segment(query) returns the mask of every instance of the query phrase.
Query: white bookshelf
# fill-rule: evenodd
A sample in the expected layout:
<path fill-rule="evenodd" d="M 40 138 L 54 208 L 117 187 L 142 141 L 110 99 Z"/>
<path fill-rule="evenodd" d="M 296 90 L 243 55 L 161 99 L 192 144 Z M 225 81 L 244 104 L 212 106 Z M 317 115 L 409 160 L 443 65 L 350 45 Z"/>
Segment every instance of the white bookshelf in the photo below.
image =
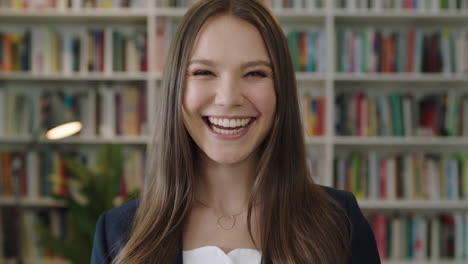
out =
<path fill-rule="evenodd" d="M 439 201 L 415 200 L 411 201 L 399 200 L 388 201 L 374 200 L 358 200 L 358 204 L 362 209 L 371 211 L 398 211 L 411 212 L 418 211 L 431 212 L 464 211 L 468 211 L 468 201 Z"/>
<path fill-rule="evenodd" d="M 447 138 L 441 137 L 428 137 L 424 138 L 420 137 L 368 137 L 346 136 L 338 136 L 334 138 L 333 143 L 338 146 L 353 146 L 351 145 L 360 146 L 426 146 L 440 146 L 444 147 L 453 146 L 463 146 L 468 147 L 468 137 L 451 137 Z"/>
<path fill-rule="evenodd" d="M 5 197 L 1 197 L 0 200 L 0 206 L 16 206 L 29 208 L 52 207 L 64 207 L 66 203 L 50 198 L 21 198 Z"/>
<path fill-rule="evenodd" d="M 468 138 L 373 137 L 335 136 L 334 127 L 334 99 L 337 89 L 351 85 L 357 86 L 371 83 L 397 86 L 402 83 L 418 83 L 422 85 L 436 82 L 448 86 L 457 83 L 468 86 L 468 75 L 456 74 L 399 73 L 393 74 L 351 74 L 335 72 L 335 35 L 337 28 L 349 24 L 368 25 L 374 23 L 385 26 L 394 22 L 414 24 L 426 26 L 436 26 L 440 24 L 452 26 L 468 22 L 468 11 L 460 12 L 451 11 L 439 12 L 429 11 L 425 12 L 400 10 L 360 10 L 350 11 L 334 8 L 331 1 L 324 1 L 328 4 L 324 10 L 276 9 L 274 11 L 282 25 L 307 25 L 326 28 L 327 36 L 327 71 L 323 73 L 295 73 L 300 91 L 316 91 L 326 97 L 326 119 L 325 136 L 306 138 L 307 148 L 315 148 L 322 154 L 321 161 L 322 184 L 329 186 L 333 185 L 333 160 L 339 149 L 387 147 L 397 151 L 401 149 L 438 148 L 445 149 L 455 147 L 465 149 L 468 153 Z M 88 23 L 118 24 L 141 25 L 146 26 L 148 38 L 148 60 L 148 73 L 88 73 L 68 74 L 0 73 L 0 82 L 62 82 L 85 83 L 90 81 L 103 82 L 129 82 L 134 81 L 143 83 L 147 90 L 147 105 L 151 107 L 155 105 L 155 100 L 161 79 L 161 73 L 156 71 L 156 24 L 159 17 L 168 17 L 178 20 L 185 14 L 188 8 L 162 8 L 154 6 L 154 1 L 148 1 L 148 8 L 112 9 L 46 10 L 41 12 L 0 9 L 0 23 L 10 23 L 33 24 L 37 22 L 52 24 L 77 24 L 84 20 Z M 359 204 L 364 211 L 404 211 L 420 210 L 428 212 L 467 211 L 468 201 L 382 201 L 360 200 Z M 106 143 L 117 143 L 131 145 L 147 145 L 150 141 L 149 135 L 138 137 L 115 137 L 111 138 L 91 137 L 77 137 L 54 142 L 39 138 L 38 144 L 95 145 Z M 22 145 L 34 143 L 31 137 L 0 137 L 0 147 L 13 144 Z M 26 199 L 20 202 L 21 206 L 36 207 L 61 206 L 47 199 L 31 200 Z M 414 264 L 439 263 L 437 264 L 459 264 L 467 262 L 438 260 L 434 261 L 397 261 L 384 261 L 385 264 L 403 263 Z M 13 205 L 18 201 L 6 198 L 0 198 L 0 207 Z M 29 263 L 38 263 L 51 264 L 56 262 L 47 261 L 43 262 L 34 261 Z"/>

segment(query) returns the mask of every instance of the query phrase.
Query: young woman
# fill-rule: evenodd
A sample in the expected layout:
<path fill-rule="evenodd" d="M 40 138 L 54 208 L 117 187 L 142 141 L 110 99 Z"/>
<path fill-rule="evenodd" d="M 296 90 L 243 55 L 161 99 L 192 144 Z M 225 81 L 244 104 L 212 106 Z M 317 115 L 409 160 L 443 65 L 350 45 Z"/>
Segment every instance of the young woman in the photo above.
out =
<path fill-rule="evenodd" d="M 152 263 L 324 263 L 380 263 L 374 236 L 354 197 L 351 193 L 320 186 L 314 183 L 308 172 L 294 73 L 286 39 L 278 22 L 262 2 L 254 0 L 205 0 L 197 3 L 186 13 L 175 34 L 163 75 L 162 94 L 158 112 L 155 139 L 158 143 L 149 159 L 150 167 L 140 199 L 104 213 L 98 221 L 91 263 L 135 264 Z"/>

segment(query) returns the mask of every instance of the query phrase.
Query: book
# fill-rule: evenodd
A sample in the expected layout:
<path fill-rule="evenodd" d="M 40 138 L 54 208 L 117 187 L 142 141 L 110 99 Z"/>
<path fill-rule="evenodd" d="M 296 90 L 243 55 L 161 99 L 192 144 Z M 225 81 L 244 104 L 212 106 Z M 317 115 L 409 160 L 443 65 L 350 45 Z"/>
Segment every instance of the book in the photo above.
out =
<path fill-rule="evenodd" d="M 338 30 L 336 34 L 337 43 L 336 48 L 338 72 L 355 73 L 360 73 L 364 72 L 373 73 L 398 73 L 402 72 L 421 73 L 441 73 L 448 74 L 461 73 L 466 71 L 466 62 L 467 44 L 468 40 L 465 36 L 466 32 L 458 29 L 440 28 L 431 30 L 422 28 L 411 28 L 407 29 L 397 28 L 368 28 L 346 28 Z"/>

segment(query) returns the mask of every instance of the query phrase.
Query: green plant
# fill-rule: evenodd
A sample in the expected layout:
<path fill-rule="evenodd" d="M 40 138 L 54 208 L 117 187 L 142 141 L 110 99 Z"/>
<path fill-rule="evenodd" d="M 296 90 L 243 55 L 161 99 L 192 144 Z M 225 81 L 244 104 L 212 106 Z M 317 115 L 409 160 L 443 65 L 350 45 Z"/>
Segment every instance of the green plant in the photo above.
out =
<path fill-rule="evenodd" d="M 122 179 L 124 160 L 122 150 L 120 145 L 109 145 L 101 146 L 97 159 L 97 166 L 96 170 L 92 170 L 85 165 L 69 158 L 65 159 L 66 167 L 70 176 L 69 185 L 70 194 L 67 196 L 55 196 L 56 199 L 60 199 L 66 203 L 66 222 L 65 239 L 53 236 L 50 228 L 45 225 L 40 225 L 39 230 L 41 237 L 41 243 L 53 253 L 64 257 L 75 264 L 89 263 L 96 223 L 99 216 L 103 212 L 121 204 L 123 200 L 119 196 Z M 138 194 L 133 194 L 129 197 L 134 197 Z"/>

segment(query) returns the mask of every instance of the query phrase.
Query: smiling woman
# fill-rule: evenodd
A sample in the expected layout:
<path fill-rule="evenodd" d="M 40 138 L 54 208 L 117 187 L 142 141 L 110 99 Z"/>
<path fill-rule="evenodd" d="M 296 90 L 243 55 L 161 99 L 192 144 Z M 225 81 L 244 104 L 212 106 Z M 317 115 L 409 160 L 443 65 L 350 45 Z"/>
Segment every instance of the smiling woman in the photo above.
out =
<path fill-rule="evenodd" d="M 298 105 L 295 78 L 286 39 L 276 18 L 259 0 L 204 0 L 196 3 L 184 16 L 173 39 L 163 77 L 161 101 L 159 105 L 155 139 L 159 144 L 149 156 L 148 164 L 152 166 L 147 172 L 141 199 L 102 214 L 98 222 L 91 263 L 135 264 L 158 263 L 288 263 L 380 263 L 374 237 L 352 194 L 315 184 L 307 169 L 303 132 Z"/>
<path fill-rule="evenodd" d="M 246 163 L 251 161 L 253 167 L 259 161 L 251 160 L 257 158 L 258 147 L 270 131 L 272 126 L 276 105 L 276 96 L 270 59 L 262 38 L 256 27 L 244 20 L 231 15 L 224 14 L 209 18 L 200 30 L 195 41 L 190 58 L 183 97 L 183 117 L 185 126 L 201 151 L 201 156 L 206 158 L 203 163 L 213 161 L 220 164 Z"/>

